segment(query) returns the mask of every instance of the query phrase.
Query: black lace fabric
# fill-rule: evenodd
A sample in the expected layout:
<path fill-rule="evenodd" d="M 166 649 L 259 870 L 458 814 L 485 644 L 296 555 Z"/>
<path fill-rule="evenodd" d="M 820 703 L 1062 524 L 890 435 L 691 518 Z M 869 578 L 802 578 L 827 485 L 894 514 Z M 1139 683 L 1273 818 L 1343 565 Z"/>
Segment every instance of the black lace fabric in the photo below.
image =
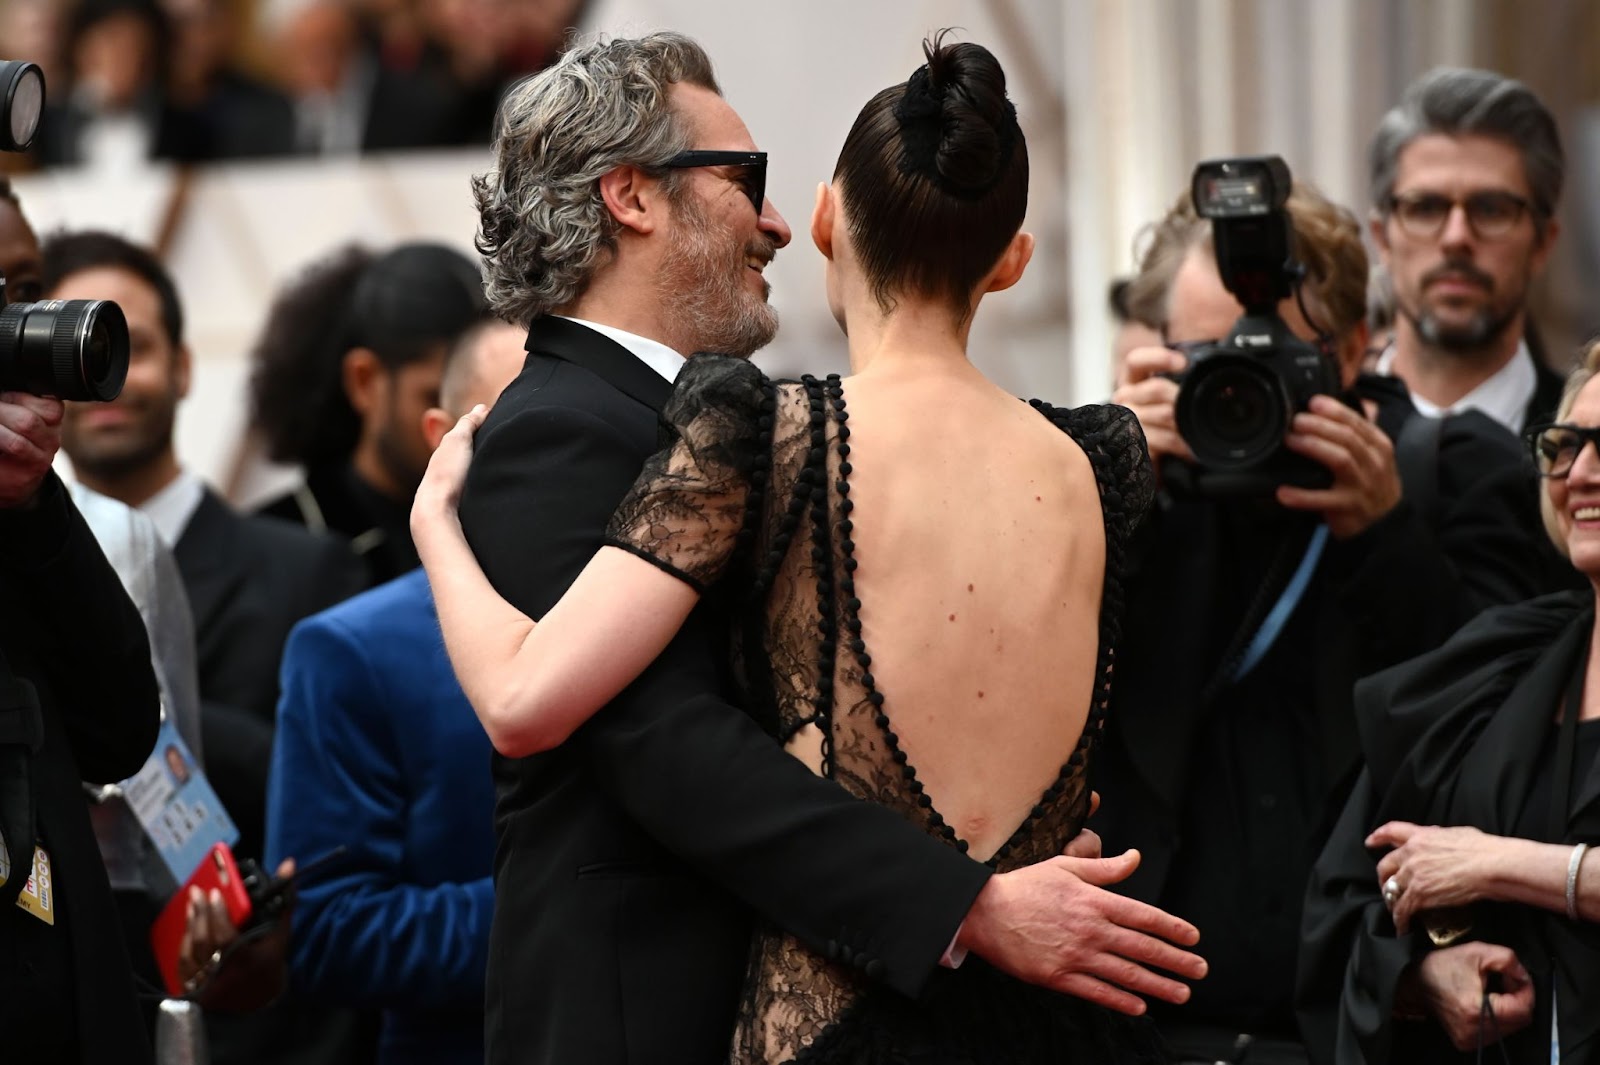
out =
<path fill-rule="evenodd" d="M 770 708 L 779 737 L 854 795 L 891 808 L 956 849 L 967 847 L 934 807 L 894 733 L 890 705 L 875 683 L 855 595 L 849 412 L 839 379 L 774 383 L 746 361 L 699 355 L 684 369 L 664 418 L 677 440 L 649 463 L 608 529 L 608 542 L 639 554 L 702 589 L 721 579 L 741 605 L 736 648 L 753 706 Z M 828 960 L 779 930 L 756 935 L 731 1055 L 736 1063 L 1105 1062 L 1162 1060 L 1148 1029 L 1078 1000 L 1029 988 L 970 958 L 959 970 L 939 972 L 926 999 L 913 1003 L 864 979 L 856 969 Z M 1084 733 L 1026 819 L 987 863 L 1002 872 L 1053 857 L 1081 830 L 1088 814 L 1087 768 L 1104 725 L 1123 601 L 1122 576 L 1128 539 L 1153 495 L 1153 478 L 1142 432 L 1130 411 L 1110 405 L 1065 409 L 1034 401 L 1032 406 L 1075 441 L 1091 462 L 1099 492 L 1107 546 L 1093 699 Z"/>

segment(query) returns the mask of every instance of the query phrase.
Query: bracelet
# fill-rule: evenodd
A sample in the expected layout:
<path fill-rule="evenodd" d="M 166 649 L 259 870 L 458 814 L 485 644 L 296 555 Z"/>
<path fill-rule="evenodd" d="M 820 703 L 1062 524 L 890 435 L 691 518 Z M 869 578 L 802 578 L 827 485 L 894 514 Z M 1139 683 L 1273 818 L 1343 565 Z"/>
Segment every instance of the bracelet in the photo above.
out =
<path fill-rule="evenodd" d="M 1583 858 L 1589 847 L 1588 843 L 1580 843 L 1574 846 L 1570 859 L 1567 872 L 1565 898 L 1567 917 L 1574 922 L 1579 919 L 1577 904 L 1577 886 Z"/>

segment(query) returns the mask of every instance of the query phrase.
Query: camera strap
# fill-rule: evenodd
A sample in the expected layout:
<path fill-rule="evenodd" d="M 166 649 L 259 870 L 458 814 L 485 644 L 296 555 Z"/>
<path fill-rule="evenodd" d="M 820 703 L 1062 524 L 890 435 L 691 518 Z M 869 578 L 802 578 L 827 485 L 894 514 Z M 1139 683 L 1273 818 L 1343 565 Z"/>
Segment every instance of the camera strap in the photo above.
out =
<path fill-rule="evenodd" d="M 1238 684 L 1253 671 L 1274 645 L 1305 593 L 1326 546 L 1329 533 L 1327 523 L 1319 523 L 1312 532 L 1304 554 L 1294 573 L 1252 637 L 1229 677 L 1231 683 Z"/>

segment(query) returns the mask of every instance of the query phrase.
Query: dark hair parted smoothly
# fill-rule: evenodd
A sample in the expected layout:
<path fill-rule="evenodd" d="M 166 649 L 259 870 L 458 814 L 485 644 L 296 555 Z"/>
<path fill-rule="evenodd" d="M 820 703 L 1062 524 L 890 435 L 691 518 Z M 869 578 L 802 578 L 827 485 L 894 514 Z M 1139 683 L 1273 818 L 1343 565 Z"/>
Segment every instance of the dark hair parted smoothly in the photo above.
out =
<path fill-rule="evenodd" d="M 314 467 L 348 459 L 359 438 L 361 423 L 343 388 L 344 355 L 353 348 L 369 348 L 389 373 L 432 356 L 484 315 L 485 304 L 480 273 L 472 261 L 454 249 L 438 244 L 411 242 L 381 255 L 350 245 L 314 264 L 277 295 L 252 355 L 252 424 L 261 432 L 272 460 Z"/>
<path fill-rule="evenodd" d="M 171 275 L 153 251 L 115 234 L 103 231 L 58 232 L 47 237 L 41 248 L 41 289 L 47 294 L 55 290 L 66 277 L 88 270 L 106 268 L 122 270 L 135 276 L 152 288 L 158 297 L 162 324 L 174 351 L 183 344 L 184 318 L 176 285 Z"/>
<path fill-rule="evenodd" d="M 989 50 L 972 43 L 944 44 L 945 30 L 922 45 L 927 62 L 905 82 L 880 92 L 865 105 L 846 139 L 835 169 L 855 251 L 880 307 L 888 313 L 900 292 L 946 299 L 962 321 L 971 313 L 973 289 L 993 267 L 1021 226 L 1027 205 L 1028 161 L 1026 142 L 1006 93 L 1006 76 Z"/>

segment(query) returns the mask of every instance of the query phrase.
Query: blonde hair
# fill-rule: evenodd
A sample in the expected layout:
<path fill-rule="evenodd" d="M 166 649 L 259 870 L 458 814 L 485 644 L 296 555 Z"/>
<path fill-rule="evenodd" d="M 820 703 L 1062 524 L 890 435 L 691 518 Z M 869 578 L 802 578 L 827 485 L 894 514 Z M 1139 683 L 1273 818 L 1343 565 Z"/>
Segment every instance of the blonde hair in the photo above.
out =
<path fill-rule="evenodd" d="M 1579 394 L 1588 383 L 1600 374 L 1600 339 L 1590 343 L 1577 366 L 1568 377 L 1563 389 L 1554 420 L 1558 422 L 1565 421 L 1570 415 Z M 1539 499 L 1541 516 L 1546 533 L 1557 550 L 1564 556 L 1569 555 L 1566 539 L 1557 521 L 1557 515 L 1549 493 L 1549 481 L 1545 480 Z"/>

